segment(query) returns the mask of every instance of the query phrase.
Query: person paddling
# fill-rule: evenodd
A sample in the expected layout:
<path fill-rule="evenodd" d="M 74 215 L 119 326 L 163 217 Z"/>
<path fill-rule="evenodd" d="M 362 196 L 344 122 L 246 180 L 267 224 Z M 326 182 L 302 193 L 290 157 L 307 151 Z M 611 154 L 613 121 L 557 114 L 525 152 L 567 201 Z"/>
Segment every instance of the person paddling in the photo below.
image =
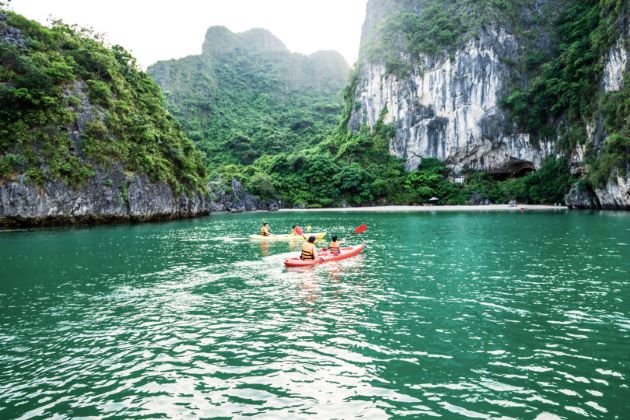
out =
<path fill-rule="evenodd" d="M 300 236 L 304 236 L 304 234 L 301 228 L 297 225 L 293 225 L 291 233 L 293 235 Z"/>
<path fill-rule="evenodd" d="M 267 222 L 264 222 L 260 230 L 260 234 L 263 236 L 271 236 L 271 231 Z"/>
<path fill-rule="evenodd" d="M 300 259 L 305 260 L 313 260 L 317 258 L 317 251 L 315 245 L 315 236 L 310 236 L 307 241 L 303 242 L 301 252 Z"/>
<path fill-rule="evenodd" d="M 338 241 L 338 237 L 336 236 L 332 236 L 332 240 L 329 244 L 328 248 L 329 252 L 333 255 L 339 255 L 341 252 L 340 245 Z"/>

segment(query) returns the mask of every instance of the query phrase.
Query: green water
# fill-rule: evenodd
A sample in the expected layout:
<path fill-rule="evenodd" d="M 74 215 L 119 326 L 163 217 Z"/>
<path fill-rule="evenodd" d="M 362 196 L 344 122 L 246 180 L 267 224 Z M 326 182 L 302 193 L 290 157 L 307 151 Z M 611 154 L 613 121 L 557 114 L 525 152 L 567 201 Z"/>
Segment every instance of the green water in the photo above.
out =
<path fill-rule="evenodd" d="M 630 213 L 558 213 L 294 213 L 215 215 L 203 219 L 157 224 L 71 229 L 0 232 L 0 418 L 33 417 L 201 417 L 261 415 L 272 418 L 314 416 L 325 418 L 417 416 L 535 418 L 628 418 L 630 403 Z M 259 244 L 246 239 L 265 218 L 277 232 L 296 222 L 347 237 L 354 227 L 365 222 L 369 230 L 359 239 L 367 244 L 364 254 L 342 262 L 294 271 L 283 269 L 282 260 L 295 252 L 288 243 Z"/>

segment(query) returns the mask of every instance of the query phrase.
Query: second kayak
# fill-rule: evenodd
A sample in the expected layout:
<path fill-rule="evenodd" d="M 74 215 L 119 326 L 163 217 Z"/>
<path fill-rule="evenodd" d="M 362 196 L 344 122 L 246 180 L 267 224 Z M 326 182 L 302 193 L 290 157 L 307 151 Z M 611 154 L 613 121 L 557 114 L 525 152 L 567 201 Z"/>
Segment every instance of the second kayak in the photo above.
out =
<path fill-rule="evenodd" d="M 302 236 L 289 234 L 273 234 L 268 236 L 258 235 L 250 235 L 249 238 L 253 240 L 268 240 L 272 241 L 277 240 L 277 241 L 292 240 L 301 240 L 305 239 Z M 308 237 L 313 236 L 317 239 L 322 239 L 326 236 L 326 232 L 317 232 L 313 233 L 305 233 L 304 237 L 305 236 L 308 240 Z"/>
<path fill-rule="evenodd" d="M 352 257 L 360 253 L 364 248 L 366 244 L 362 244 L 355 246 L 341 247 L 341 253 L 337 255 L 331 254 L 327 252 L 320 252 L 318 258 L 311 260 L 303 260 L 298 257 L 285 259 L 284 265 L 288 267 L 298 267 L 309 266 L 324 263 L 341 260 Z"/>

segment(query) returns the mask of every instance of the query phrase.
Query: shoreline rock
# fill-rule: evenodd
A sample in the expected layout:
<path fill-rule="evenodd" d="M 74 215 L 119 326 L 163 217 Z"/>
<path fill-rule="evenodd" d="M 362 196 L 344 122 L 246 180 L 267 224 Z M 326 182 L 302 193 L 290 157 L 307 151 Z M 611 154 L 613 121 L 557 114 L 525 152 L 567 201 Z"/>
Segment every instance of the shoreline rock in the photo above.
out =
<path fill-rule="evenodd" d="M 628 170 L 625 176 L 620 176 L 615 172 L 605 185 L 600 188 L 594 188 L 588 184 L 576 183 L 565 197 L 565 203 L 569 208 L 584 209 L 619 210 L 630 210 L 630 170 Z"/>
<path fill-rule="evenodd" d="M 7 181 L 0 185 L 0 227 L 58 226 L 80 224 L 100 224 L 122 222 L 138 222 L 196 217 L 211 214 L 210 197 L 200 194 L 187 195 L 183 193 L 175 194 L 168 184 L 151 182 L 147 175 L 128 175 L 118 166 L 108 169 L 99 169 L 82 187 L 74 188 L 60 182 L 46 182 L 41 186 L 32 184 L 22 175 L 11 181 Z"/>
<path fill-rule="evenodd" d="M 233 178 L 229 181 L 220 179 L 216 179 L 210 183 L 211 197 L 211 210 L 214 212 L 225 212 L 238 213 L 248 211 L 256 211 L 261 210 L 276 211 L 282 207 L 282 202 L 278 200 L 260 200 L 252 194 L 247 191 L 237 179 Z"/>

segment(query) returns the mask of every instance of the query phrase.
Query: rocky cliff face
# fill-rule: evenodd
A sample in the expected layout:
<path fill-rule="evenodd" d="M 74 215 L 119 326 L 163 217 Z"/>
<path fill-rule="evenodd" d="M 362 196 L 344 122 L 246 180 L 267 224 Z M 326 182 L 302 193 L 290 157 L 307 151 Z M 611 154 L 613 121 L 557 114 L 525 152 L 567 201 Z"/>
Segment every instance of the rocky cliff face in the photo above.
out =
<path fill-rule="evenodd" d="M 43 186 L 34 185 L 21 176 L 0 186 L 0 226 L 20 226 L 61 225 L 79 223 L 103 223 L 121 221 L 146 221 L 194 217 L 209 214 L 211 209 L 211 204 L 208 196 L 197 194 L 191 196 L 184 194 L 175 194 L 168 184 L 151 182 L 146 175 L 129 176 L 117 165 L 109 170 L 101 169 L 80 188 L 72 188 L 63 183 L 47 182 Z"/>
<path fill-rule="evenodd" d="M 620 210 L 630 210 L 630 166 L 627 167 L 625 175 L 618 175 L 611 177 L 603 188 L 594 188 L 577 183 L 573 186 L 565 198 L 568 207 L 582 209 L 597 209 Z"/>
<path fill-rule="evenodd" d="M 211 197 L 211 208 L 213 212 L 237 212 L 263 210 L 276 211 L 283 205 L 279 200 L 261 200 L 245 190 L 245 189 L 237 179 L 231 178 L 228 183 L 218 178 L 210 183 Z"/>
<path fill-rule="evenodd" d="M 565 199 L 566 204 L 571 207 L 584 209 L 593 208 L 630 210 L 630 160 L 625 164 L 625 170 L 614 168 L 610 178 L 603 187 L 595 188 L 586 188 L 581 183 L 575 184 Z M 601 81 L 601 88 L 605 93 L 618 92 L 624 88 L 624 79 L 629 67 L 628 59 L 630 39 L 630 26 L 626 26 L 621 35 L 607 53 L 604 66 L 604 70 Z M 601 148 L 608 135 L 603 126 L 601 110 L 587 126 L 588 143 L 597 149 Z M 581 175 L 588 173 L 589 166 L 585 158 L 584 147 L 578 145 L 572 155 L 572 159 L 576 172 Z"/>
<path fill-rule="evenodd" d="M 364 125 L 374 128 L 379 119 L 395 127 L 395 135 L 389 146 L 390 153 L 406 160 L 406 168 L 413 171 L 425 156 L 443 160 L 456 175 L 469 168 L 509 177 L 540 168 L 542 161 L 549 155 L 560 156 L 566 152 L 555 146 L 566 128 L 559 125 L 557 138 L 534 139 L 514 122 L 506 109 L 501 106 L 501 100 L 512 93 L 515 79 L 526 80 L 522 73 L 522 43 L 527 42 L 542 50 L 551 51 L 551 36 L 541 29 L 532 32 L 533 39 L 524 40 L 522 32 L 517 35 L 512 27 L 492 18 L 462 38 L 464 42 L 448 54 L 411 54 L 409 46 L 402 47 L 404 36 L 399 33 L 387 42 L 401 45 L 393 59 L 398 67 L 391 69 L 385 59 L 371 56 L 365 48 L 382 41 L 377 38 L 379 26 L 402 8 L 404 12 L 422 20 L 422 9 L 430 6 L 428 1 L 371 0 L 368 4 L 362 36 L 362 48 L 354 94 L 354 102 L 347 126 L 355 132 Z M 575 189 L 567 198 L 568 205 L 572 203 L 570 197 L 575 197 L 581 207 L 630 208 L 628 192 L 628 172 L 618 171 L 604 187 L 591 189 L 593 197 L 581 197 Z M 606 57 L 601 88 L 604 93 L 621 89 L 628 64 L 628 35 L 626 30 Z M 588 125 L 588 139 L 577 146 L 571 157 L 576 175 L 583 175 L 589 172 L 585 161 L 585 144 L 590 143 L 597 151 L 607 137 L 603 124 L 604 116 L 598 115 Z M 553 1 L 539 1 L 527 12 L 533 15 L 522 19 L 554 21 L 547 11 L 559 9 Z M 424 22 L 414 36 L 422 38 L 424 28 L 431 24 Z M 390 21 L 388 25 L 405 25 Z"/>
<path fill-rule="evenodd" d="M 602 84 L 605 92 L 618 91 L 623 88 L 624 79 L 629 67 L 628 59 L 630 43 L 630 26 L 626 21 L 627 26 L 624 35 L 619 38 L 609 52 L 606 62 Z M 630 161 L 626 163 L 625 172 L 616 170 L 613 176 L 603 189 L 594 189 L 601 207 L 606 208 L 630 210 Z"/>
<path fill-rule="evenodd" d="M 602 81 L 603 88 L 605 92 L 617 91 L 622 88 L 624 76 L 627 70 L 628 64 L 628 41 L 630 34 L 626 33 L 625 36 L 620 37 L 608 53 L 604 68 L 604 73 Z"/>
<path fill-rule="evenodd" d="M 415 169 L 423 157 L 434 157 L 446 162 L 456 173 L 468 168 L 497 173 L 515 174 L 520 171 L 538 168 L 543 158 L 552 152 L 551 143 L 532 145 L 527 134 L 518 132 L 508 121 L 507 115 L 499 106 L 499 101 L 505 91 L 505 85 L 510 79 L 510 70 L 506 62 L 508 58 L 516 59 L 517 44 L 515 38 L 503 30 L 487 29 L 476 39 L 470 41 L 452 57 L 438 59 L 422 55 L 419 63 L 413 65 L 410 73 L 402 77 L 388 72 L 385 65 L 381 63 L 364 62 L 361 68 L 356 94 L 355 108 L 348 123 L 355 131 L 363 124 L 373 127 L 380 118 L 396 127 L 396 134 L 390 145 L 390 153 L 407 160 L 406 169 Z"/>
<path fill-rule="evenodd" d="M 48 180 L 41 184 L 34 183 L 25 175 L 17 175 L 11 179 L 0 182 L 0 227 L 19 227 L 118 222 L 136 222 L 196 217 L 209 214 L 212 208 L 209 194 L 193 194 L 175 193 L 170 185 L 164 182 L 152 182 L 146 174 L 132 174 L 126 170 L 121 163 L 115 161 L 109 165 L 103 166 L 94 165 L 96 173 L 80 186 L 71 186 L 66 182 Z M 83 151 L 89 125 L 96 120 L 102 120 L 105 116 L 103 110 L 91 104 L 88 96 L 86 84 L 82 82 L 76 82 L 66 88 L 64 95 L 73 99 L 75 105 L 73 109 L 76 118 L 65 128 L 69 135 L 72 150 L 83 159 L 87 160 Z"/>

